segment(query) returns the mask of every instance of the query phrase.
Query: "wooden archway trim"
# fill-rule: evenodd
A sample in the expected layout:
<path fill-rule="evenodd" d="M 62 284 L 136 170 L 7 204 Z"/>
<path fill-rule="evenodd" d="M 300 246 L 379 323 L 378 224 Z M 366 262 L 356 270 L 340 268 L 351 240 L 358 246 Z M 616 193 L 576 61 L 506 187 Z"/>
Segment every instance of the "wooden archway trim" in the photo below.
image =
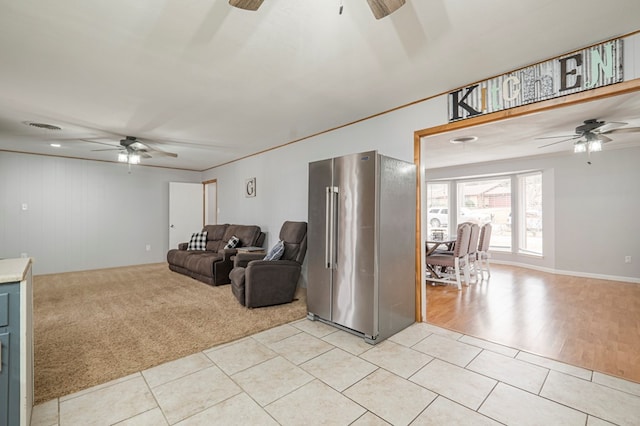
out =
<path fill-rule="evenodd" d="M 421 283 L 422 279 L 421 262 L 421 219 L 422 215 L 421 204 L 422 183 L 421 168 L 421 138 L 432 135 L 494 122 L 521 116 L 606 98 L 640 91 L 640 78 L 565 96 L 479 116 L 455 122 L 414 131 L 414 162 L 416 166 L 416 236 L 415 243 L 416 263 L 415 267 L 416 321 L 423 322 L 422 313 L 422 288 Z"/>
<path fill-rule="evenodd" d="M 202 192 L 203 206 L 202 216 L 203 218 L 203 226 L 207 224 L 206 221 L 206 214 L 207 210 L 206 201 L 207 201 L 206 194 L 207 185 L 210 184 L 217 184 L 217 179 L 216 178 L 203 181 L 202 182 L 203 194 Z M 218 202 L 217 204 L 217 189 L 216 191 L 216 198 L 215 203 L 217 209 Z M 217 222 L 217 211 L 216 213 L 216 224 Z"/>

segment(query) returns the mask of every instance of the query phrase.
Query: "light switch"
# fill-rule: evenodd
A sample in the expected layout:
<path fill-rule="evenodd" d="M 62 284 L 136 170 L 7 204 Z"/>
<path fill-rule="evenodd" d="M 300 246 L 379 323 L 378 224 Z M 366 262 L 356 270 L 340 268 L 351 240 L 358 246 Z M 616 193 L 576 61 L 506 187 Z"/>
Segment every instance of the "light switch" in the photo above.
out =
<path fill-rule="evenodd" d="M 22 203 L 21 207 L 23 211 L 29 210 L 28 209 L 28 207 L 27 203 Z"/>

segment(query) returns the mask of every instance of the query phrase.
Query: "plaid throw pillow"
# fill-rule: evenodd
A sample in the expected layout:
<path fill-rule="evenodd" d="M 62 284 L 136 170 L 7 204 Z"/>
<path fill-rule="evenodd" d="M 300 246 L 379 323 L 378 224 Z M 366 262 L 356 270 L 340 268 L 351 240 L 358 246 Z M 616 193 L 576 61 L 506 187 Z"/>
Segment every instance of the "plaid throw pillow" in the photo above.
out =
<path fill-rule="evenodd" d="M 236 247 L 240 241 L 240 240 L 237 236 L 233 235 L 224 247 L 224 249 L 232 249 Z"/>
<path fill-rule="evenodd" d="M 278 241 L 270 250 L 267 254 L 263 259 L 264 260 L 270 261 L 279 260 L 282 256 L 284 252 L 285 247 L 283 241 Z"/>
<path fill-rule="evenodd" d="M 207 237 L 207 231 L 193 233 L 187 248 L 187 250 L 201 250 L 201 251 L 206 249 Z"/>

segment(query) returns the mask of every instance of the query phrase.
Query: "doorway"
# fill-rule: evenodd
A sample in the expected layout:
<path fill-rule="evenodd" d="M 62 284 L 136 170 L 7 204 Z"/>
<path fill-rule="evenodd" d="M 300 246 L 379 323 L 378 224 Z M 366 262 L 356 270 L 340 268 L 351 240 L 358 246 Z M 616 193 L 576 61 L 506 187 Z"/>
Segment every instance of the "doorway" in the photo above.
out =
<path fill-rule="evenodd" d="M 521 131 L 523 121 L 511 120 L 517 118 L 533 122 L 545 122 L 545 131 L 552 135 L 562 134 L 584 119 L 609 114 L 616 117 L 631 114 L 631 118 L 638 117 L 632 107 L 638 106 L 637 95 L 640 91 L 640 78 L 625 82 L 559 98 L 528 105 L 416 131 L 414 135 L 414 156 L 419 176 L 417 180 L 417 193 L 416 220 L 417 228 L 415 245 L 416 255 L 416 321 L 424 321 L 426 317 L 427 302 L 423 287 L 426 279 L 425 251 L 423 242 L 427 239 L 427 198 L 426 185 L 427 169 L 437 170 L 454 164 L 444 164 L 442 160 L 448 154 L 448 161 L 458 161 L 453 152 L 450 137 L 455 136 L 468 136 L 469 131 L 476 133 L 499 121 L 499 131 L 506 134 Z M 565 110 L 576 111 L 577 117 L 568 117 L 564 114 L 555 114 L 555 118 L 565 118 L 566 122 L 559 121 L 556 128 L 552 128 L 550 121 L 540 120 L 540 113 L 558 110 L 565 107 L 576 107 Z M 470 145 L 460 155 L 474 155 L 476 162 L 490 161 L 482 156 L 485 152 L 479 152 Z M 523 144 L 510 143 L 502 146 L 501 150 L 519 153 L 524 149 Z M 483 173 L 469 164 L 464 171 L 466 177 L 479 177 Z M 607 101 L 607 106 L 588 113 L 592 101 Z M 527 143 L 535 143 L 536 149 L 542 144 L 536 140 L 530 134 Z M 424 140 L 427 136 L 431 140 L 439 140 L 439 144 L 426 145 Z M 429 163 L 430 160 L 441 155 L 438 166 Z M 547 251 L 548 256 L 553 258 L 553 252 Z M 620 114 L 614 113 L 614 109 L 620 109 Z M 549 152 L 537 150 L 541 155 Z M 617 144 L 623 139 L 620 134 Z M 633 122 L 630 118 L 622 121 Z M 513 155 L 512 160 L 517 156 Z"/>
<path fill-rule="evenodd" d="M 213 225 L 218 223 L 217 187 L 217 179 L 207 181 L 203 182 L 204 188 L 204 207 L 205 211 L 204 213 L 205 225 Z"/>
<path fill-rule="evenodd" d="M 203 225 L 203 185 L 199 183 L 169 182 L 169 248 L 177 248 L 179 243 L 189 241 L 191 234 L 200 231 Z"/>

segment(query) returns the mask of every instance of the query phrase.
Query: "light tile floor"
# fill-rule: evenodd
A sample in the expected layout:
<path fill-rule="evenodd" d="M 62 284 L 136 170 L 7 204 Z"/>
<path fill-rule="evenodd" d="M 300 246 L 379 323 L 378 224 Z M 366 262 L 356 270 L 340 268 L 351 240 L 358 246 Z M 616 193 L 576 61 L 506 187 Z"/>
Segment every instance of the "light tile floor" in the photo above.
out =
<path fill-rule="evenodd" d="M 640 384 L 575 367 L 423 323 L 417 323 L 375 346 L 368 345 L 360 338 L 322 323 L 304 319 L 174 361 L 34 407 L 31 426 L 104 425 L 304 425 L 323 424 L 346 425 L 497 425 L 640 425 Z"/>

